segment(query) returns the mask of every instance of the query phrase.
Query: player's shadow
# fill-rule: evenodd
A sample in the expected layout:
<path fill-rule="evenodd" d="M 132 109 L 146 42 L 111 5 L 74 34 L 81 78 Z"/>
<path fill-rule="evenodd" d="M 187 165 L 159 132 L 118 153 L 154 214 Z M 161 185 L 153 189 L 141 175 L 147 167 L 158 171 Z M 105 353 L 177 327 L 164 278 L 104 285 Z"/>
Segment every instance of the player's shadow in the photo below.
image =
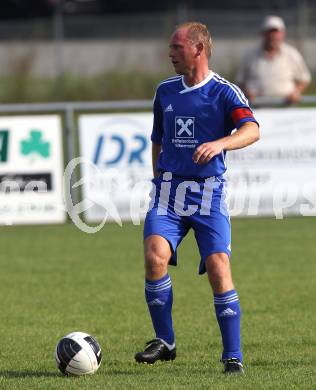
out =
<path fill-rule="evenodd" d="M 6 370 L 8 371 L 0 371 L 0 378 L 8 378 L 6 379 L 15 378 L 22 378 L 51 377 L 59 377 L 62 375 L 61 374 L 57 372 L 58 373 L 39 371 L 32 371 L 28 370 L 16 371 L 12 371 Z"/>

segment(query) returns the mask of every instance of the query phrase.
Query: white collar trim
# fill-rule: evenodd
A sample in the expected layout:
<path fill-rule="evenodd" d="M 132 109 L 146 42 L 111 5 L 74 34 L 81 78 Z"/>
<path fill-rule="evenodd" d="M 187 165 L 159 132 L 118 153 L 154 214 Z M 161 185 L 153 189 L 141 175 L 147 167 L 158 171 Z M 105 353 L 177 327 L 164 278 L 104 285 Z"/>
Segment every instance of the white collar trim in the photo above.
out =
<path fill-rule="evenodd" d="M 186 85 L 185 81 L 184 80 L 184 76 L 182 76 L 182 83 L 184 87 L 184 90 L 183 90 L 178 93 L 183 94 L 199 88 L 203 86 L 209 82 L 213 77 L 214 76 L 214 72 L 210 71 L 210 72 L 206 78 L 199 83 L 190 87 Z"/>

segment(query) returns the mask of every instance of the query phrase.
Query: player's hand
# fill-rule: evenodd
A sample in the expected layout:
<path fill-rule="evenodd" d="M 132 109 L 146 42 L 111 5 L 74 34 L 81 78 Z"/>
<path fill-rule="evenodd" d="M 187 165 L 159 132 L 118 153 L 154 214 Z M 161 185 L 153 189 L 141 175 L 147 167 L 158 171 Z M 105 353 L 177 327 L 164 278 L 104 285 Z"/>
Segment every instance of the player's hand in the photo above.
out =
<path fill-rule="evenodd" d="M 205 164 L 209 162 L 213 157 L 219 154 L 223 151 L 223 143 L 219 141 L 213 141 L 215 142 L 210 142 L 204 143 L 197 147 L 192 157 L 194 162 L 198 164 Z"/>

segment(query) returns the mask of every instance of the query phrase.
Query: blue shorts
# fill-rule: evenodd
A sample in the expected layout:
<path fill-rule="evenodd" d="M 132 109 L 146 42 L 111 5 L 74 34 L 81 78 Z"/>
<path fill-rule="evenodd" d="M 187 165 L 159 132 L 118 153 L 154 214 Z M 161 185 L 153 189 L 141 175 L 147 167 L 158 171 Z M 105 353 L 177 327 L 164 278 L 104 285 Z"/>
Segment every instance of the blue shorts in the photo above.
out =
<path fill-rule="evenodd" d="M 151 202 L 149 210 L 146 216 L 144 227 L 144 239 L 151 235 L 159 235 L 165 238 L 169 243 L 172 250 L 172 256 L 170 260 L 171 265 L 177 265 L 177 256 L 176 251 L 178 246 L 191 228 L 194 230 L 195 237 L 201 257 L 199 269 L 199 274 L 205 273 L 205 261 L 208 256 L 214 253 L 225 252 L 229 257 L 231 253 L 231 233 L 230 220 L 226 200 L 226 183 L 224 177 L 214 177 L 206 179 L 199 179 L 189 180 L 186 178 L 177 177 L 173 176 L 169 182 L 167 176 L 161 174 L 158 178 L 153 179 L 153 188 L 151 192 Z"/>

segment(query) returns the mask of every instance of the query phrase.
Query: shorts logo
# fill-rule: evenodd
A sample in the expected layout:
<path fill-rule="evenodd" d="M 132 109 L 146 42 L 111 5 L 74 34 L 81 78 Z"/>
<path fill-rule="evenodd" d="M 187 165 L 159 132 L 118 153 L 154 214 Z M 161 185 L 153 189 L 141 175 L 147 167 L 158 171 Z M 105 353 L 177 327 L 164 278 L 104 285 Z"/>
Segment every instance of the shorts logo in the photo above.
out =
<path fill-rule="evenodd" d="M 194 125 L 195 117 L 181 117 L 177 116 L 176 118 L 175 116 L 175 137 L 178 138 L 194 138 Z"/>

